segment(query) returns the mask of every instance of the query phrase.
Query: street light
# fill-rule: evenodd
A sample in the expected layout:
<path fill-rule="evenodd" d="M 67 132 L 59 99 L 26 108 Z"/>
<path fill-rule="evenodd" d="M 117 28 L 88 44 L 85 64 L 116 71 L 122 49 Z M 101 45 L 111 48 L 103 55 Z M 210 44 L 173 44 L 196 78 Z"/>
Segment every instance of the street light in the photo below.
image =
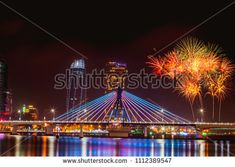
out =
<path fill-rule="evenodd" d="M 203 122 L 204 109 L 202 108 L 199 110 L 201 114 L 201 122 Z"/>
<path fill-rule="evenodd" d="M 163 121 L 164 113 L 164 109 L 162 107 L 161 111 L 162 115 L 162 123 Z"/>
<path fill-rule="evenodd" d="M 87 112 L 87 111 L 86 107 L 84 110 L 83 109 L 85 116 Z M 85 119 L 87 122 L 87 117 Z"/>
<path fill-rule="evenodd" d="M 50 110 L 53 115 L 53 122 L 55 119 L 55 109 L 53 108 Z"/>
<path fill-rule="evenodd" d="M 19 115 L 19 120 L 21 120 L 21 110 L 20 109 L 17 111 Z"/>

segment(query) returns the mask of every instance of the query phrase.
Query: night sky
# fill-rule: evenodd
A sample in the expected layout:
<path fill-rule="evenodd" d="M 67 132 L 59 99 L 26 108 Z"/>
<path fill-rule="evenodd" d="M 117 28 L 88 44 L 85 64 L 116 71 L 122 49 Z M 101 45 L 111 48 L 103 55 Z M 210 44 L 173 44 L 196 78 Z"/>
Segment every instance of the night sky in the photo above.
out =
<path fill-rule="evenodd" d="M 115 60 L 128 63 L 129 72 L 137 72 L 142 68 L 150 69 L 146 66 L 147 56 L 154 53 L 154 47 L 157 51 L 232 2 L 228 1 L 219 2 L 213 1 L 208 2 L 202 1 L 178 1 L 173 3 L 169 1 L 158 3 L 152 3 L 144 1 L 140 3 L 134 1 L 131 3 L 116 1 L 110 1 L 105 3 L 100 1 L 85 3 L 82 1 L 64 2 L 55 1 L 50 3 L 39 1 L 20 1 L 16 2 L 8 0 L 4 2 L 45 29 L 61 39 L 88 57 L 87 64 L 87 72 L 94 68 L 103 68 L 106 62 L 110 60 Z M 20 104 L 32 104 L 39 108 L 41 118 L 44 115 L 51 117 L 49 110 L 53 105 L 56 108 L 57 114 L 65 112 L 65 103 L 66 95 L 65 91 L 54 89 L 54 75 L 58 73 L 64 73 L 74 59 L 80 57 L 75 53 L 1 4 L 0 5 L 0 58 L 7 62 L 9 70 L 9 87 L 13 93 L 14 112 Z M 234 63 L 235 57 L 235 46 L 234 48 L 235 28 L 234 20 L 235 12 L 235 5 L 233 5 L 194 31 L 189 34 L 207 42 L 212 42 L 221 46 L 226 54 Z M 182 97 L 172 90 L 154 89 L 156 90 L 146 90 L 138 89 L 129 91 L 142 97 L 151 99 L 173 112 L 186 118 L 191 119 L 191 112 L 188 102 Z M 235 121 L 235 97 L 234 84 L 231 82 L 231 89 L 230 93 L 223 103 L 222 108 L 222 121 Z M 206 116 L 208 120 L 211 115 L 211 107 L 212 101 L 210 97 L 205 97 L 206 111 Z M 90 100 L 103 94 L 105 90 L 88 90 L 88 96 Z M 160 53 L 163 54 L 173 47 L 169 47 Z M 198 110 L 197 105 L 194 110 Z"/>

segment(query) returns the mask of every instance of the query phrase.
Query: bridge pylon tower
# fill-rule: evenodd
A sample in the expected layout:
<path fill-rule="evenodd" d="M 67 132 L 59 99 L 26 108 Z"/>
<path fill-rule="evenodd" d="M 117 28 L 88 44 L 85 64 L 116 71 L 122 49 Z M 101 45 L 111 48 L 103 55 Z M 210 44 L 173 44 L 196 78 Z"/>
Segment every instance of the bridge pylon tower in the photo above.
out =
<path fill-rule="evenodd" d="M 117 98 L 115 102 L 110 115 L 109 114 L 109 118 L 108 121 L 119 122 L 125 123 L 123 122 L 126 121 L 127 121 L 127 116 L 126 111 L 123 105 L 122 100 L 122 91 L 123 91 L 121 87 L 118 87 L 117 92 Z"/>

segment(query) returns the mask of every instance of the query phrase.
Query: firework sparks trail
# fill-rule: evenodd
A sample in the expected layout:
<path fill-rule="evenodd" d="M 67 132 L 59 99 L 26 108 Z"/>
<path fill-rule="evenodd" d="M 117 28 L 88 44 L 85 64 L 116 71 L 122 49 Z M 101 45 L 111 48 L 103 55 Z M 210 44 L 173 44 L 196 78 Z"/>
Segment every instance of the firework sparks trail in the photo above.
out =
<path fill-rule="evenodd" d="M 177 84 L 175 89 L 183 96 L 188 100 L 191 106 L 193 118 L 194 118 L 193 106 L 194 100 L 198 97 L 202 109 L 203 106 L 202 95 L 203 92 L 212 96 L 213 100 L 213 111 L 212 118 L 214 121 L 214 98 L 216 97 L 220 103 L 225 97 L 228 92 L 228 83 L 234 70 L 234 64 L 223 54 L 221 49 L 217 45 L 211 44 L 206 44 L 202 41 L 191 37 L 187 37 L 179 42 L 173 50 L 163 56 L 151 57 L 149 62 L 146 63 L 153 68 L 153 72 L 158 76 L 167 75 L 171 77 L 172 79 L 180 77 L 181 84 Z M 219 110 L 219 120 L 220 118 L 220 108 Z"/>

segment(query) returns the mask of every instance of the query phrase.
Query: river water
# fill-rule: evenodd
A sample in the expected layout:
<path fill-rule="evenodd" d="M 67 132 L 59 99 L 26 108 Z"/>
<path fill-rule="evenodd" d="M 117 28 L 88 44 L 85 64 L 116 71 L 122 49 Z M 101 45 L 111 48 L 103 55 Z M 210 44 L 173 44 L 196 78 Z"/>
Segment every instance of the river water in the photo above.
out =
<path fill-rule="evenodd" d="M 0 134 L 0 155 L 3 156 L 234 156 L 235 150 L 235 143 L 231 141 L 225 140 L 219 140 L 213 143 L 205 140 L 188 140 L 179 139 L 181 140 L 173 139 L 175 140 L 167 139 L 144 139 L 122 138 L 84 138 L 63 136 L 58 139 L 53 136 L 13 136 L 2 134 Z"/>

